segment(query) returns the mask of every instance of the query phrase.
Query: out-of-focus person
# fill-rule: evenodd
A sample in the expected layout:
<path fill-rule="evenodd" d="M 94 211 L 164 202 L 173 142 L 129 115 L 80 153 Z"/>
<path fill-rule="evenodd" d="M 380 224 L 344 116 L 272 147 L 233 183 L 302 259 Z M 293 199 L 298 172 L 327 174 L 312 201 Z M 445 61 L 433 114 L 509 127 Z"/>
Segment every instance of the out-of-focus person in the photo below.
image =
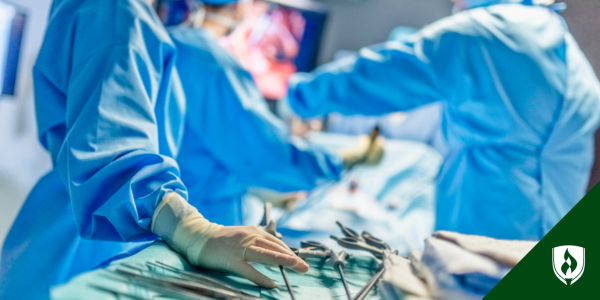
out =
<path fill-rule="evenodd" d="M 362 49 L 358 55 L 323 66 L 311 73 L 300 74 L 291 80 L 288 95 L 289 106 L 301 117 L 314 117 L 331 113 L 375 115 L 407 110 L 438 101 L 443 105 L 442 128 L 449 152 L 438 178 L 437 229 L 509 239 L 540 239 L 584 196 L 594 157 L 594 135 L 600 122 L 600 83 L 559 13 L 565 6 L 544 0 L 456 0 L 456 13 L 424 28 L 403 41 L 393 41 Z"/>

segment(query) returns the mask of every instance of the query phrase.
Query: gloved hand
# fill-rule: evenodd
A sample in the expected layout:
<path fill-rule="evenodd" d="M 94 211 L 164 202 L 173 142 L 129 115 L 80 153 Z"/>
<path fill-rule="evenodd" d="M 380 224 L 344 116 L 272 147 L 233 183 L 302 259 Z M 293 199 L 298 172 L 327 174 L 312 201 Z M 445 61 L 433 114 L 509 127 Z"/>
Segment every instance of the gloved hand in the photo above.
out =
<path fill-rule="evenodd" d="M 306 273 L 309 267 L 305 262 L 294 254 L 284 243 L 255 226 L 224 226 L 209 222 L 192 206 L 177 193 L 169 193 L 161 202 L 154 213 L 151 231 L 165 240 L 170 246 L 183 255 L 193 265 L 238 274 L 263 287 L 274 288 L 276 283 L 252 267 L 249 263 L 254 262 L 272 265 L 279 265 L 290 268 L 300 273 Z"/>
<path fill-rule="evenodd" d="M 353 147 L 340 150 L 339 153 L 344 159 L 344 166 L 347 168 L 351 168 L 357 164 L 376 165 L 382 160 L 384 152 L 384 145 L 385 141 L 383 137 L 377 137 L 372 143 L 370 137 L 366 135 L 360 135 L 357 140 L 357 144 Z"/>

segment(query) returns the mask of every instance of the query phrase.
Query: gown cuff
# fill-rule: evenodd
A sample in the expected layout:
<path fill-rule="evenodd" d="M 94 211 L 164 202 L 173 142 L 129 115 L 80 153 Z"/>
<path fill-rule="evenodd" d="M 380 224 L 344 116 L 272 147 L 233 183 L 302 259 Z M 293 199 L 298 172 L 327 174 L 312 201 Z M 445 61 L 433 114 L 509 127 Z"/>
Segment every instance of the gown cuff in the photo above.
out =
<path fill-rule="evenodd" d="M 159 236 L 177 251 L 185 256 L 192 265 L 197 265 L 203 248 L 210 237 L 222 226 L 210 222 L 201 215 L 196 208 L 189 204 L 185 199 L 175 192 L 173 192 L 165 196 L 157 208 L 154 214 L 151 228 L 152 232 Z"/>

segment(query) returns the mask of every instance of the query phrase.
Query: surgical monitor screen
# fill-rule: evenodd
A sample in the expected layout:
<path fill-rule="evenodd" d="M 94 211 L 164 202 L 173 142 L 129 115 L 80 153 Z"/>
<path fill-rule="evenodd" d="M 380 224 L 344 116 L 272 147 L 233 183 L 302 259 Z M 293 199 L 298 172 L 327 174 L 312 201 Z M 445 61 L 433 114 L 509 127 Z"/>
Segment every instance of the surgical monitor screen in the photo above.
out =
<path fill-rule="evenodd" d="M 307 72 L 315 68 L 321 38 L 327 15 L 325 8 L 313 1 L 261 1 L 254 1 L 244 21 L 228 36 L 221 40 L 223 46 L 231 52 L 253 76 L 259 89 L 267 99 L 281 99 L 287 94 L 287 83 L 290 76 L 296 72 Z"/>
<path fill-rule="evenodd" d="M 26 18 L 26 14 L 11 5 L 0 1 L 0 87 L 3 89 L 1 94 L 10 95 L 14 95 L 16 86 L 18 65 L 23 34 Z"/>

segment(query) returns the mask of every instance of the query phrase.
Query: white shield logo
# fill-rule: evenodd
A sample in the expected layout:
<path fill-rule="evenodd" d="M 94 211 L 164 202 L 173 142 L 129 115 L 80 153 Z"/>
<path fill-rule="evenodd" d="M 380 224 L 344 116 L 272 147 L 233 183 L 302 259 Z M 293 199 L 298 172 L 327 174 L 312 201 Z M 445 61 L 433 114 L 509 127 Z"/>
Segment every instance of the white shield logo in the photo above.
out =
<path fill-rule="evenodd" d="M 580 278 L 584 271 L 585 265 L 585 249 L 581 247 L 568 245 L 569 246 L 563 246 L 552 248 L 552 255 L 553 269 L 555 274 L 561 281 L 567 285 L 571 285 L 574 283 Z"/>

